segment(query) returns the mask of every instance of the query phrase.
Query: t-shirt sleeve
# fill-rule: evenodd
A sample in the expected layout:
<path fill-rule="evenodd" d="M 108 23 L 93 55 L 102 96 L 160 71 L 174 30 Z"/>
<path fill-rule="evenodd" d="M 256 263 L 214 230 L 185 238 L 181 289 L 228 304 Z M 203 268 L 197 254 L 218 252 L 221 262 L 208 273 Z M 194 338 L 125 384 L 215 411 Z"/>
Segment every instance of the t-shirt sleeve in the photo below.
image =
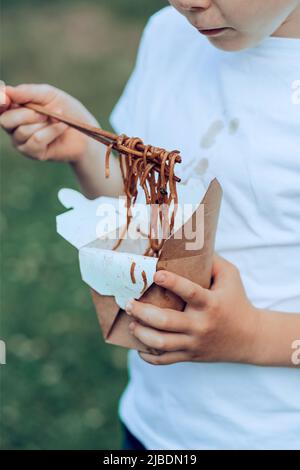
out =
<path fill-rule="evenodd" d="M 126 134 L 129 136 L 138 135 L 143 136 L 143 121 L 139 118 L 141 107 L 145 109 L 146 105 L 145 100 L 145 83 L 147 75 L 147 71 L 149 66 L 149 57 L 151 29 L 151 24 L 152 20 L 150 19 L 147 24 L 142 35 L 139 47 L 136 61 L 134 69 L 124 89 L 122 94 L 114 108 L 110 116 L 110 122 L 116 132 Z"/>

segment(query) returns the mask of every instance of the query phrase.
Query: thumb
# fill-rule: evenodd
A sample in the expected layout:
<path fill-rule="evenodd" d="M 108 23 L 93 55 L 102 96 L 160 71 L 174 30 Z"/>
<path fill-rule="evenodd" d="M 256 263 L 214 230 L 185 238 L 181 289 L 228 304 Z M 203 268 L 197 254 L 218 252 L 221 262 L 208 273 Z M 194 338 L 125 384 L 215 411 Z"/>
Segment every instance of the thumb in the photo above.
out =
<path fill-rule="evenodd" d="M 231 279 L 231 274 L 236 271 L 236 267 L 230 262 L 216 253 L 214 253 L 213 262 L 212 274 L 213 278 L 213 283 L 215 287 L 221 282 L 222 282 L 226 279 Z"/>
<path fill-rule="evenodd" d="M 9 108 L 11 104 L 11 100 L 7 93 L 6 86 L 1 84 L 1 80 L 0 83 L 0 115 Z"/>
<path fill-rule="evenodd" d="M 213 258 L 213 275 L 217 275 L 220 274 L 229 262 L 224 258 L 215 252 Z"/>
<path fill-rule="evenodd" d="M 22 84 L 14 87 L 12 86 L 6 86 L 6 93 L 9 99 L 16 104 L 23 104 L 33 102 L 38 104 L 45 105 L 52 101 L 57 95 L 57 89 L 49 85 L 43 84 Z"/>

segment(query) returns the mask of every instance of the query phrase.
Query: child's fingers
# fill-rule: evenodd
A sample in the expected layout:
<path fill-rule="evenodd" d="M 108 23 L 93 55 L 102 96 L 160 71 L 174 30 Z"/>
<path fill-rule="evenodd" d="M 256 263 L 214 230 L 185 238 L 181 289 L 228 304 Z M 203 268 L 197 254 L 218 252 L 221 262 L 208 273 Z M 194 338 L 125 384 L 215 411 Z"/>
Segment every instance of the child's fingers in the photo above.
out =
<path fill-rule="evenodd" d="M 49 119 L 47 117 L 35 112 L 35 111 L 24 108 L 17 108 L 15 109 L 11 109 L 3 113 L 0 117 L 0 124 L 2 128 L 8 132 L 10 132 L 15 129 L 19 126 L 27 124 L 32 124 L 40 122 L 45 122 Z"/>
<path fill-rule="evenodd" d="M 178 312 L 174 310 L 168 309 L 164 309 L 153 306 L 153 305 L 131 300 L 126 307 L 126 312 L 134 318 L 143 323 L 153 328 L 166 331 L 173 332 L 184 332 L 188 333 L 190 330 L 190 326 L 189 317 L 183 312 Z"/>
<path fill-rule="evenodd" d="M 15 87 L 9 86 L 6 87 L 6 92 L 10 99 L 14 102 L 18 104 L 22 104 L 27 103 L 31 101 L 38 104 L 45 105 L 54 99 L 57 95 L 57 90 L 55 87 L 45 84 L 22 84 Z"/>
<path fill-rule="evenodd" d="M 150 364 L 155 365 L 168 365 L 180 362 L 192 361 L 191 360 L 188 354 L 184 351 L 177 351 L 175 352 L 167 352 L 160 355 L 156 355 L 148 353 L 144 353 L 140 352 L 139 354 L 142 359 Z"/>
<path fill-rule="evenodd" d="M 42 160 L 46 160 L 50 156 L 47 154 L 48 146 L 64 133 L 68 126 L 62 123 L 56 123 L 48 126 L 42 129 L 37 132 L 24 144 L 17 147 L 19 151 L 37 159 Z"/>
<path fill-rule="evenodd" d="M 42 123 L 23 125 L 19 126 L 13 133 L 12 136 L 12 140 L 14 145 L 16 146 L 24 144 L 29 139 L 33 136 L 33 134 L 44 128 L 48 126 L 47 122 L 43 123 Z"/>
<path fill-rule="evenodd" d="M 1 101 L 0 108 L 0 115 L 4 112 L 8 110 L 9 109 L 11 105 L 11 101 L 8 95 L 5 92 L 5 96 L 3 91 L 4 98 L 4 102 Z M 1 94 L 1 89 L 0 92 Z"/>
<path fill-rule="evenodd" d="M 173 292 L 180 297 L 187 303 L 195 307 L 202 308 L 208 305 L 212 296 L 211 292 L 207 289 L 205 289 L 189 280 L 185 278 L 170 272 L 166 271 L 157 271 L 154 278 L 155 283 Z"/>
<path fill-rule="evenodd" d="M 188 350 L 191 346 L 191 337 L 185 334 L 164 332 L 150 328 L 135 322 L 132 322 L 129 327 L 132 334 L 144 344 L 149 347 L 163 352 L 166 351 L 171 351 Z"/>

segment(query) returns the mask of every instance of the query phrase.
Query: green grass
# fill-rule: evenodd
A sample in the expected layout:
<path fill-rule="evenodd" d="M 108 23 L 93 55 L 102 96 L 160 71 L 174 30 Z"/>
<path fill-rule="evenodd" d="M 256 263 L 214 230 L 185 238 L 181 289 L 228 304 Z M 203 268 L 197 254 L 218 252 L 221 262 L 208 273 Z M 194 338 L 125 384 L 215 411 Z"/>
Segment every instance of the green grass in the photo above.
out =
<path fill-rule="evenodd" d="M 57 200 L 57 191 L 62 187 L 77 187 L 69 167 L 61 164 L 34 162 L 18 154 L 11 148 L 8 137 L 1 131 L 1 210 L 0 219 L 1 241 L 1 313 L 0 338 L 7 342 L 7 364 L 1 367 L 1 449 L 118 449 L 121 439 L 117 413 L 118 400 L 127 380 L 126 365 L 127 353 L 125 349 L 107 345 L 103 341 L 87 287 L 81 282 L 76 251 L 55 233 L 55 215 L 63 211 Z M 78 97 L 97 117 L 103 126 L 107 127 L 109 113 L 117 99 L 133 67 L 138 41 L 148 13 L 165 2 L 145 0 L 127 1 L 123 0 L 95 1 L 36 1 L 21 2 L 15 0 L 7 3 L 3 9 L 1 40 L 1 77 L 6 83 L 39 82 L 51 83 Z"/>

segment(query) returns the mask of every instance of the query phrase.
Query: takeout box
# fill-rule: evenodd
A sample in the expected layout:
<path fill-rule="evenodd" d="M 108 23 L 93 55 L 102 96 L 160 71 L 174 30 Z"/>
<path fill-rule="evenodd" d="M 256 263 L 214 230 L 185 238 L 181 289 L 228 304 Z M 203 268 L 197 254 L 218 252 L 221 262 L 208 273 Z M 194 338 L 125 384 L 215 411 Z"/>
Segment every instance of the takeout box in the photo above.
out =
<path fill-rule="evenodd" d="M 166 239 L 159 259 L 143 255 L 148 244 L 147 238 L 140 236 L 124 239 L 117 250 L 113 250 L 116 243 L 117 232 L 126 224 L 126 212 L 125 201 L 116 198 L 102 197 L 90 201 L 77 191 L 69 189 L 62 189 L 58 196 L 62 204 L 70 210 L 57 217 L 57 232 L 79 250 L 79 262 L 82 279 L 89 285 L 105 341 L 109 343 L 145 352 L 160 353 L 145 346 L 130 333 L 129 325 L 132 320 L 126 313 L 124 309 L 127 301 L 132 298 L 164 308 L 171 308 L 182 311 L 185 305 L 181 299 L 169 291 L 154 284 L 153 279 L 155 272 L 162 269 L 176 273 L 206 288 L 210 288 L 215 238 L 222 195 L 222 189 L 217 179 L 212 180 L 206 192 L 201 186 L 198 179 L 190 179 L 188 183 L 178 185 L 180 207 L 188 205 L 189 211 L 177 213 L 173 233 Z M 140 227 L 147 222 L 144 215 L 135 210 L 130 226 L 134 228 L 131 234 L 141 234 Z"/>

